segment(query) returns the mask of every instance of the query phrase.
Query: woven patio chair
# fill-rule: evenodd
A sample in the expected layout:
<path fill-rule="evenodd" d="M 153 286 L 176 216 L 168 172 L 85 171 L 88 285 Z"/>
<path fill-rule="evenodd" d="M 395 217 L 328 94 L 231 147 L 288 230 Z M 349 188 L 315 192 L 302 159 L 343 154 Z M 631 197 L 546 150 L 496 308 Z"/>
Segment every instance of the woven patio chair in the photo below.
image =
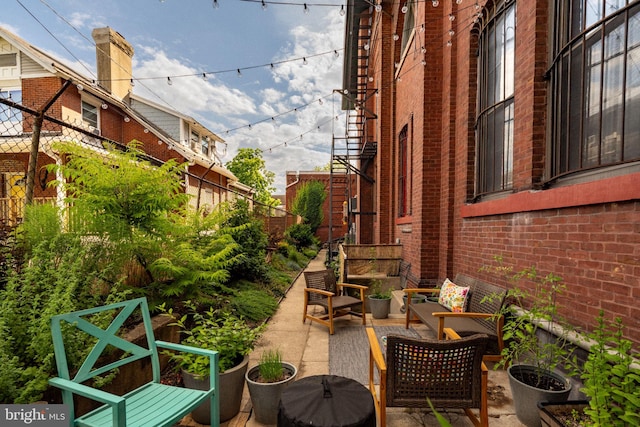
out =
<path fill-rule="evenodd" d="M 387 336 L 385 353 L 382 352 L 373 328 L 367 328 L 370 349 L 369 372 L 369 387 L 374 400 L 380 427 L 386 427 L 386 407 L 397 407 L 429 408 L 429 400 L 435 409 L 462 409 L 475 426 L 488 426 L 487 392 L 487 381 L 488 371 L 482 360 L 489 337 L 481 333 L 461 339 L 451 328 L 445 328 L 446 340 L 418 339 L 391 335 Z M 374 383 L 374 375 L 377 369 L 380 380 L 379 388 Z M 473 408 L 480 410 L 477 416 L 471 409 Z"/>
<path fill-rule="evenodd" d="M 362 325 L 366 324 L 365 300 L 364 295 L 367 287 L 359 285 L 343 283 L 337 283 L 334 271 L 330 269 L 304 272 L 306 287 L 304 291 L 304 302 L 303 323 L 308 319 L 322 324 L 329 327 L 330 335 L 334 334 L 334 318 L 347 315 L 354 315 L 362 318 Z M 319 315 L 311 314 L 308 309 L 312 305 L 320 306 L 324 308 L 324 314 Z M 346 294 L 345 289 L 353 289 L 359 292 L 359 297 L 350 296 Z M 358 306 L 361 311 L 354 311 Z"/>

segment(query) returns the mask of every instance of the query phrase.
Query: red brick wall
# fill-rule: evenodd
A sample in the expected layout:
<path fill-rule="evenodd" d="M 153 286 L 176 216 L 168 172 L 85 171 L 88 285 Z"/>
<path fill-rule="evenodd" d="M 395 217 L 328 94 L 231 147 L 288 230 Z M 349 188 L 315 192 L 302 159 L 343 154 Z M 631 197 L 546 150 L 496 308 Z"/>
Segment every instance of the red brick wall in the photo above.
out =
<path fill-rule="evenodd" d="M 548 142 L 547 83 L 543 75 L 550 65 L 548 0 L 520 1 L 517 6 L 514 170 L 514 191 L 492 200 L 473 201 L 475 152 L 476 58 L 478 25 L 472 23 L 477 10 L 465 2 L 457 6 L 453 0 L 444 0 L 434 9 L 429 2 L 418 2 L 417 26 L 426 21 L 425 33 L 416 31 L 414 43 L 425 43 L 427 67 L 418 66 L 420 45 L 410 46 L 411 54 L 404 58 L 399 72 L 402 80 L 396 81 L 388 65 L 400 60 L 399 41 L 373 44 L 369 62 L 376 70 L 374 86 L 380 88 L 375 135 L 384 144 L 393 144 L 392 152 L 378 150 L 379 155 L 393 155 L 392 164 L 376 161 L 376 192 L 384 194 L 382 187 L 397 190 L 397 136 L 404 125 L 409 125 L 409 137 L 412 141 L 412 216 L 396 219 L 397 199 L 390 196 L 391 206 L 377 207 L 378 224 L 384 224 L 383 215 L 390 215 L 395 224 L 392 239 L 399 239 L 403 245 L 403 258 L 412 264 L 410 285 L 425 284 L 464 273 L 499 282 L 499 278 L 483 276 L 478 270 L 499 254 L 518 269 L 535 264 L 543 275 L 552 272 L 562 277 L 567 285 L 564 313 L 579 327 L 592 327 L 599 309 L 604 309 L 609 317 L 621 316 L 627 328 L 625 335 L 640 343 L 640 225 L 640 174 L 629 174 L 598 181 L 541 189 Z M 373 35 L 401 34 L 402 15 L 399 3 L 385 2 L 385 10 L 397 18 L 374 18 Z M 385 233 L 376 233 L 376 242 L 384 243 Z M 456 31 L 448 48 L 449 29 Z M 457 18 L 453 21 L 448 20 L 449 12 Z M 479 1 L 481 8 L 489 2 Z"/>

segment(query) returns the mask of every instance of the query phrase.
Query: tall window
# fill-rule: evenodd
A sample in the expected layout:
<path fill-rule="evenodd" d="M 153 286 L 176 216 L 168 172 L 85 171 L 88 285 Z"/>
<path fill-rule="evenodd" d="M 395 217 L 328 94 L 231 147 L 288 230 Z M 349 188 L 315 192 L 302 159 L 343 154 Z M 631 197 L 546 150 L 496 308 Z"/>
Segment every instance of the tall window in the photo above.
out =
<path fill-rule="evenodd" d="M 640 0 L 562 0 L 555 3 L 554 60 L 550 69 L 552 88 L 552 129 L 551 178 L 556 178 L 573 172 L 640 159 Z"/>
<path fill-rule="evenodd" d="M 401 54 L 405 51 L 407 45 L 414 30 L 415 24 L 415 8 L 414 4 L 415 0 L 407 0 L 404 4 L 401 10 L 403 11 L 404 15 L 403 30 L 402 34 L 401 47 Z"/>
<path fill-rule="evenodd" d="M 98 122 L 98 107 L 83 100 L 82 103 L 82 120 L 84 124 L 92 129 L 99 129 Z"/>
<path fill-rule="evenodd" d="M 511 189 L 513 182 L 514 101 L 516 3 L 509 0 L 497 3 L 492 12 L 483 23 L 479 36 L 478 81 L 478 106 L 476 128 L 476 196 Z"/>
<path fill-rule="evenodd" d="M 410 192 L 411 190 L 409 181 L 410 173 L 408 165 L 409 160 L 408 137 L 408 126 L 405 125 L 402 129 L 399 135 L 399 169 L 398 184 L 399 188 L 398 195 L 398 216 L 403 217 L 411 214 L 410 209 Z"/>
<path fill-rule="evenodd" d="M 5 104 L 0 103 L 0 135 L 6 136 L 13 135 L 18 135 L 22 133 L 22 111 L 16 108 L 12 108 Z M 22 101 L 22 92 L 20 89 L 12 90 L 8 90 L 0 89 L 0 98 L 10 100 L 20 105 Z"/>

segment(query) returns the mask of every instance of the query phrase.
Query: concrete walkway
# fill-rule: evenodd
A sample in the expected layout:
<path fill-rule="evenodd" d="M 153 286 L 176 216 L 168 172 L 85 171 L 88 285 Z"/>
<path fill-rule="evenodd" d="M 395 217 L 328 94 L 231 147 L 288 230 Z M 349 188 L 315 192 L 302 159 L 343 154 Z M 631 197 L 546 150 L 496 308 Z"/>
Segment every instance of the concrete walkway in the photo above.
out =
<path fill-rule="evenodd" d="M 298 368 L 298 378 L 329 373 L 329 337 L 328 328 L 316 323 L 302 322 L 304 278 L 302 273 L 296 280 L 282 301 L 277 312 L 267 323 L 267 328 L 250 357 L 249 368 L 257 365 L 261 354 L 266 349 L 277 348 L 281 350 L 285 361 L 295 364 Z M 502 370 L 494 371 L 489 365 L 489 406 L 490 426 L 518 427 L 523 425 L 516 418 L 512 404 L 506 373 Z M 425 411 L 400 408 L 387 408 L 387 427 L 437 426 L 435 419 Z M 246 386 L 240 414 L 223 425 L 226 427 L 260 427 L 264 426 L 252 419 L 250 398 Z M 404 324 L 404 315 L 399 312 L 402 299 L 402 292 L 396 292 L 392 305 L 392 313 L 388 319 L 373 319 L 367 315 L 367 325 L 380 324 Z M 444 413 L 454 427 L 461 426 L 472 426 L 470 420 L 461 413 L 454 411 Z M 346 316 L 335 320 L 336 333 L 344 326 L 361 324 L 361 318 Z M 326 252 L 322 251 L 306 268 L 311 271 L 324 269 Z"/>

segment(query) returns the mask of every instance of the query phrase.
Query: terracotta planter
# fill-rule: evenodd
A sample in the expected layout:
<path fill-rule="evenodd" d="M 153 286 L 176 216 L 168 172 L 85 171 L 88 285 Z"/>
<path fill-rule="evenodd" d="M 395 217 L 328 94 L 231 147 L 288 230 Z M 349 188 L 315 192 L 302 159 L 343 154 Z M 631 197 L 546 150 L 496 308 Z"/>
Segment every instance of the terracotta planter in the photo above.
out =
<path fill-rule="evenodd" d="M 252 403 L 256 423 L 257 422 L 263 424 L 276 424 L 281 394 L 290 383 L 295 380 L 297 373 L 297 368 L 292 364 L 285 362 L 281 362 L 286 373 L 288 373 L 287 378 L 278 382 L 269 383 L 257 382 L 259 374 L 259 367 L 255 366 L 248 371 L 245 376 Z"/>
<path fill-rule="evenodd" d="M 220 422 L 224 422 L 229 420 L 238 414 L 240 409 L 246 373 L 249 361 L 249 357 L 245 356 L 240 364 L 223 372 L 219 376 L 220 418 Z M 209 378 L 196 378 L 190 373 L 183 371 L 183 376 L 185 387 L 200 390 L 208 390 L 209 382 Z M 208 402 L 196 408 L 191 414 L 193 419 L 198 423 L 208 425 L 210 424 L 210 406 Z"/>

